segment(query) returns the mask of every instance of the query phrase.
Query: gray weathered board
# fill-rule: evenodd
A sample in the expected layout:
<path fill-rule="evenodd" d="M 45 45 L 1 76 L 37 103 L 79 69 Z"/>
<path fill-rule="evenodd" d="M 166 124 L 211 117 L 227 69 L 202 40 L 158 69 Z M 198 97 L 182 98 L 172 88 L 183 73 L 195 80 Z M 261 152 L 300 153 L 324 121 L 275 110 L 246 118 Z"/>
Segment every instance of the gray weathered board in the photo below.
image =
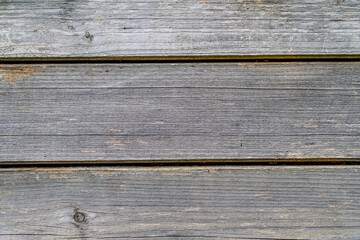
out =
<path fill-rule="evenodd" d="M 102 56 L 159 56 L 242 55 L 348 54 L 360 54 L 360 4 L 358 0 L 165 0 L 110 0 L 106 1 L 102 0 L 6 0 L 0 2 L 0 58 L 19 57 L 79 57 Z"/>
<path fill-rule="evenodd" d="M 171 64 L 100 64 L 0 65 L 0 163 L 38 162 L 109 161 L 179 160 L 184 161 L 194 160 L 269 159 L 308 159 L 347 158 L 360 159 L 360 62 L 291 63 L 193 63 Z"/>
<path fill-rule="evenodd" d="M 263 239 L 295 240 L 312 239 L 341 240 L 360 239 L 360 166 L 258 167 L 200 167 L 162 168 L 106 168 L 0 169 L 0 239 L 9 239 Z"/>

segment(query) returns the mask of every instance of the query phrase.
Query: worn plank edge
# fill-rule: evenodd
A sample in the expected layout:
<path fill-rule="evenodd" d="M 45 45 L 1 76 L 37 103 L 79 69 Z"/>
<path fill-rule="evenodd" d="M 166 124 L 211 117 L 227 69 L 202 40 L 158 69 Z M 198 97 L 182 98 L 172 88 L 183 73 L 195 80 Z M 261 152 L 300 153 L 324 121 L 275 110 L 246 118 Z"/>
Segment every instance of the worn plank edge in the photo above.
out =
<path fill-rule="evenodd" d="M 360 61 L 360 54 L 356 54 L 352 55 L 225 55 L 219 56 L 215 55 L 213 56 L 209 55 L 189 56 L 143 56 L 139 57 L 135 56 L 131 57 L 120 56 L 114 57 L 35 57 L 13 58 L 0 58 L 0 64 L 4 64 L 9 63 L 13 64 L 18 63 L 67 63 L 76 63 L 107 62 L 105 63 L 118 62 L 128 63 L 137 62 L 192 62 L 215 61 Z"/>

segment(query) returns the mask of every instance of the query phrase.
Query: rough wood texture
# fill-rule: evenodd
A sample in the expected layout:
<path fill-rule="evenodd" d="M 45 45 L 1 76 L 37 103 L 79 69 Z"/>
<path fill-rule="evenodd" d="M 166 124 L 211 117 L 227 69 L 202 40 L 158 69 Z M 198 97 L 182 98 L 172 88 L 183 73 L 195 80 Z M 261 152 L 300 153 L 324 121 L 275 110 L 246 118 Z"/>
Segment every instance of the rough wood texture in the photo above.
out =
<path fill-rule="evenodd" d="M 77 0 L 8 0 L 0 2 L 0 57 L 54 57 L 77 56 L 81 57 L 98 56 L 171 56 L 194 55 L 268 55 L 285 54 L 289 55 L 302 54 L 360 54 L 360 4 L 358 0 L 192 0 L 185 1 L 171 0 L 150 0 L 146 1 L 130 0 L 89 0 L 85 1 Z"/>
<path fill-rule="evenodd" d="M 0 239 L 189 239 L 337 239 L 358 239 L 360 234 L 360 167 L 321 167 L 316 167 L 202 167 L 180 168 L 103 168 L 71 169 L 67 168 L 53 169 L 0 169 Z"/>
<path fill-rule="evenodd" d="M 33 161 L 103 161 L 156 160 L 241 159 L 360 158 L 360 94 L 360 62 L 342 63 L 229 63 L 173 64 L 45 65 L 0 65 L 0 117 L 0 162 Z"/>

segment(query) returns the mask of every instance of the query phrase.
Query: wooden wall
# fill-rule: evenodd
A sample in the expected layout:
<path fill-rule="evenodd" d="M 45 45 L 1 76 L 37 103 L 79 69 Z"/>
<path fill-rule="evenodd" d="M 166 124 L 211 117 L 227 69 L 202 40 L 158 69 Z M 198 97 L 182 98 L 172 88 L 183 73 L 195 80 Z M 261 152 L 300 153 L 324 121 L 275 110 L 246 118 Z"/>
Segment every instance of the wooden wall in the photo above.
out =
<path fill-rule="evenodd" d="M 296 239 L 360 239 L 360 169 L 360 2 L 356 0 L 130 0 L 114 1 L 86 0 L 8 0 L 0 2 L 0 239 Z"/>

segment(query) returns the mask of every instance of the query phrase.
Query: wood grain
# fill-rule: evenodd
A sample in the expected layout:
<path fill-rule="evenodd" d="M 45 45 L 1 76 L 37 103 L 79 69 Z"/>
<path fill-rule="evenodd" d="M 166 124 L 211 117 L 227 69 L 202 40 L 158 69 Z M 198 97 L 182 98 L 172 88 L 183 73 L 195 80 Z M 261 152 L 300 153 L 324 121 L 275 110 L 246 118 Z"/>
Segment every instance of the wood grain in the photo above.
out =
<path fill-rule="evenodd" d="M 151 161 L 169 161 L 176 160 L 187 161 L 213 159 L 217 160 L 290 159 L 316 159 L 341 158 L 360 159 L 360 94 L 360 62 L 338 62 L 318 63 L 194 63 L 172 64 L 112 64 L 26 65 L 0 65 L 0 100 L 0 163 L 32 162 Z"/>
<path fill-rule="evenodd" d="M 113 0 L 104 1 L 100 0 L 51 0 L 8 0 L 0 2 L 0 58 L 39 57 L 78 57 L 117 56 L 191 56 L 250 55 L 356 54 L 360 55 L 360 4 L 358 0 L 227 0 L 191 0 L 187 1 L 169 0 L 125 0 L 121 1 Z"/>
<path fill-rule="evenodd" d="M 358 239 L 360 232 L 360 181 L 360 166 L 264 167 L 243 167 L 123 168 L 100 168 L 0 169 L 0 239 L 194 239 L 337 239 Z"/>

